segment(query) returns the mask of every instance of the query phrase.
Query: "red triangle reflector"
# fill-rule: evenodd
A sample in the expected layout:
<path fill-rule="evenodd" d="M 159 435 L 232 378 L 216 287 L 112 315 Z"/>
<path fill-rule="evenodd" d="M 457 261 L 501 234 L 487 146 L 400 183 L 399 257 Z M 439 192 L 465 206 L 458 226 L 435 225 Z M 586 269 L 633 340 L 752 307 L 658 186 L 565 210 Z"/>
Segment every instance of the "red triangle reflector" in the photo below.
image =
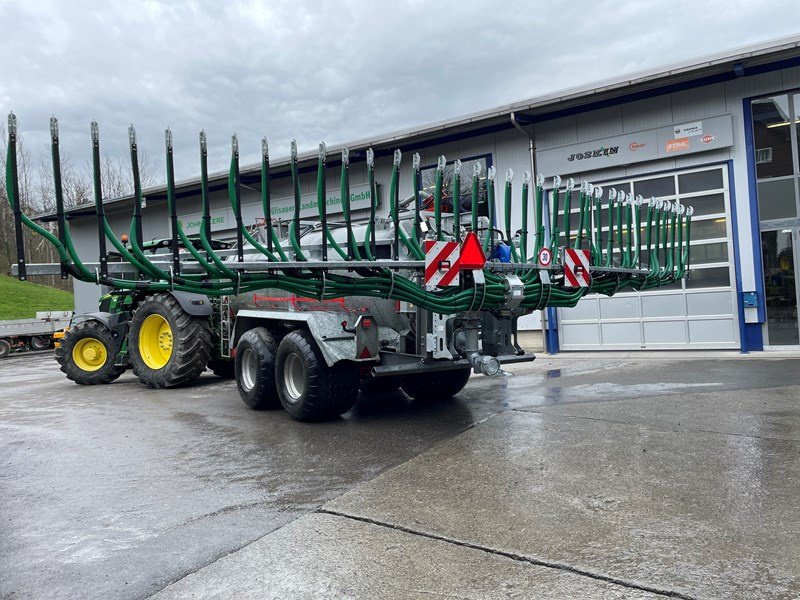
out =
<path fill-rule="evenodd" d="M 459 268 L 463 270 L 469 270 L 482 269 L 486 262 L 486 258 L 477 236 L 474 232 L 468 232 L 462 244 L 460 252 Z"/>

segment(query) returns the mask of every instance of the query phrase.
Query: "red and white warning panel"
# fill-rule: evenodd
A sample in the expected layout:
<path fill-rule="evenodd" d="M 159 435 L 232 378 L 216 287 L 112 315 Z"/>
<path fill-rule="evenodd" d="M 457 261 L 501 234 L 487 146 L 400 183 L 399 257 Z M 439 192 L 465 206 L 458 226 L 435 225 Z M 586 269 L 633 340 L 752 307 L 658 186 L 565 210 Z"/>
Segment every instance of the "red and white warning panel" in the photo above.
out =
<path fill-rule="evenodd" d="M 460 246 L 459 242 L 425 240 L 425 284 L 427 288 L 443 287 L 459 285 L 460 259 Z"/>
<path fill-rule="evenodd" d="M 591 275 L 589 270 L 590 262 L 590 254 L 589 250 L 581 250 L 566 248 L 564 251 L 563 262 L 565 281 L 565 285 L 571 287 L 589 287 L 591 283 Z"/>

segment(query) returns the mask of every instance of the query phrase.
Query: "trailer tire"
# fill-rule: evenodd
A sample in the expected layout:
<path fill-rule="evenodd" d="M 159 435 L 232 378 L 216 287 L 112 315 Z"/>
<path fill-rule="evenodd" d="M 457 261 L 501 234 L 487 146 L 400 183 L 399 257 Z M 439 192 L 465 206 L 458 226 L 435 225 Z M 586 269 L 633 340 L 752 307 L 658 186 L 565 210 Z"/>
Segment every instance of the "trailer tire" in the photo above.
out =
<path fill-rule="evenodd" d="M 177 387 L 193 383 L 205 370 L 211 356 L 212 336 L 208 318 L 204 316 L 193 316 L 186 312 L 174 296 L 167 293 L 159 293 L 148 297 L 139 304 L 131 319 L 129 337 L 129 347 L 130 361 L 134 372 L 143 384 L 154 389 Z"/>
<path fill-rule="evenodd" d="M 30 345 L 31 349 L 37 351 L 44 350 L 50 347 L 50 339 L 45 339 L 39 336 L 33 336 L 30 341 Z"/>
<path fill-rule="evenodd" d="M 254 409 L 259 410 L 279 408 L 281 405 L 276 386 L 275 375 L 275 363 L 277 344 L 269 331 L 262 327 L 247 330 L 239 340 L 236 347 L 235 370 L 236 383 L 240 396 L 245 404 Z"/>
<path fill-rule="evenodd" d="M 217 358 L 209 360 L 208 367 L 217 377 L 224 379 L 234 379 L 236 375 L 235 362 L 233 359 L 215 359 Z"/>
<path fill-rule="evenodd" d="M 7 358 L 10 353 L 11 349 L 11 345 L 8 341 L 4 339 L 0 339 L 0 359 Z"/>
<path fill-rule="evenodd" d="M 397 391 L 401 386 L 401 378 L 398 376 L 391 376 L 377 377 L 369 376 L 361 380 L 360 385 L 361 392 L 368 395 L 381 395 Z"/>
<path fill-rule="evenodd" d="M 308 422 L 332 419 L 350 410 L 357 400 L 359 384 L 359 373 L 353 364 L 341 363 L 328 367 L 317 345 L 309 333 L 303 330 L 294 330 L 285 336 L 278 347 L 275 369 L 278 395 L 285 410 L 295 419 Z"/>
<path fill-rule="evenodd" d="M 125 367 L 114 365 L 117 342 L 113 339 L 111 330 L 102 323 L 95 320 L 86 320 L 78 323 L 66 331 L 60 342 L 60 346 L 55 350 L 55 357 L 60 366 L 60 370 L 72 381 L 81 385 L 89 385 L 108 384 L 120 377 L 126 371 Z"/>
<path fill-rule="evenodd" d="M 402 388 L 404 392 L 416 400 L 423 402 L 429 402 L 441 400 L 448 400 L 460 392 L 466 385 L 472 372 L 471 368 L 467 368 L 431 373 L 408 375 L 402 377 Z"/>

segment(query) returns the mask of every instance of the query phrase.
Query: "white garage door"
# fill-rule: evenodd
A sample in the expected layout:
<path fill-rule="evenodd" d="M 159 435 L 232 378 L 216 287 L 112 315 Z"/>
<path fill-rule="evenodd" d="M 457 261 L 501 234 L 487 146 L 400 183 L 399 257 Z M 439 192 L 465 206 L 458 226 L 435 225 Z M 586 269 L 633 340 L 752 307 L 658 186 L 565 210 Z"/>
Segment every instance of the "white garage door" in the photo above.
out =
<path fill-rule="evenodd" d="M 613 187 L 647 197 L 654 196 L 694 206 L 695 214 L 692 221 L 691 268 L 690 278 L 678 284 L 652 291 L 621 293 L 610 298 L 596 295 L 587 296 L 574 308 L 558 310 L 560 347 L 565 350 L 617 349 L 624 350 L 643 349 L 738 348 L 738 321 L 735 314 L 734 275 L 732 262 L 728 176 L 726 165 L 677 172 L 673 174 L 604 183 L 603 188 Z"/>

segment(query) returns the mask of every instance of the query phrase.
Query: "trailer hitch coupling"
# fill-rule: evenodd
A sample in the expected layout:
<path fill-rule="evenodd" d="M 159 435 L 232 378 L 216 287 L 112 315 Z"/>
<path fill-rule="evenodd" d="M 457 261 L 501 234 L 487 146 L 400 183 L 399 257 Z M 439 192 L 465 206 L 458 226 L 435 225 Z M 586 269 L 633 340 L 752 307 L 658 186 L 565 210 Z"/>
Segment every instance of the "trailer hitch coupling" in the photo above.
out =
<path fill-rule="evenodd" d="M 469 354 L 467 357 L 473 369 L 474 373 L 478 374 L 482 374 L 489 377 L 498 375 L 500 373 L 501 367 L 499 360 L 495 357 L 474 352 Z"/>

